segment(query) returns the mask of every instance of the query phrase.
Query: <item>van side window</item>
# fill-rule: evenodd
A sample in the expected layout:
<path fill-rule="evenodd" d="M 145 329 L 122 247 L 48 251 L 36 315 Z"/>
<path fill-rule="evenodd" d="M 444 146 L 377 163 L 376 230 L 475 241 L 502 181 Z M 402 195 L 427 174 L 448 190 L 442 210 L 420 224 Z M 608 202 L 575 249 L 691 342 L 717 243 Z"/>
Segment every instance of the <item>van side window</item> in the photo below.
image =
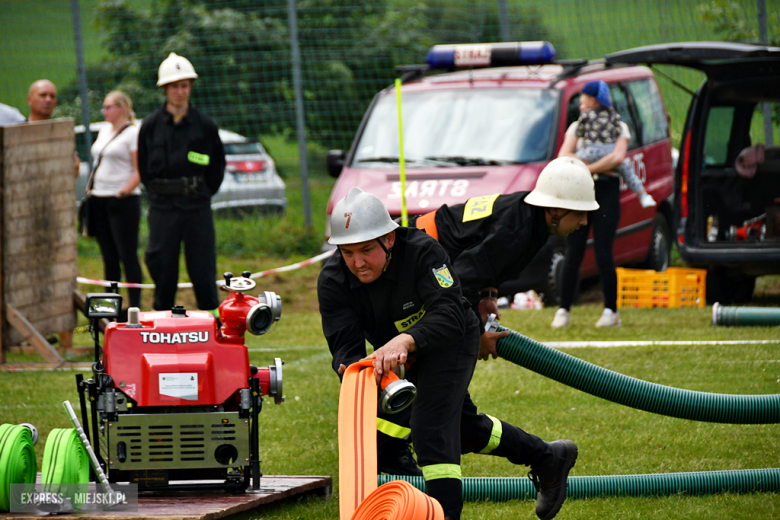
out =
<path fill-rule="evenodd" d="M 630 81 L 626 85 L 633 99 L 641 123 L 642 131 L 642 145 L 648 145 L 669 138 L 668 122 L 660 93 L 655 82 L 649 79 Z"/>
<path fill-rule="evenodd" d="M 710 109 L 707 119 L 704 144 L 704 167 L 723 167 L 727 166 L 728 153 L 734 117 L 735 107 L 731 106 L 715 106 Z"/>
<path fill-rule="evenodd" d="M 610 94 L 614 107 L 620 115 L 623 122 L 627 124 L 631 134 L 631 138 L 628 145 L 628 150 L 634 149 L 640 146 L 639 135 L 639 131 L 631 107 L 631 103 L 627 94 L 623 87 L 617 84 L 610 84 Z"/>

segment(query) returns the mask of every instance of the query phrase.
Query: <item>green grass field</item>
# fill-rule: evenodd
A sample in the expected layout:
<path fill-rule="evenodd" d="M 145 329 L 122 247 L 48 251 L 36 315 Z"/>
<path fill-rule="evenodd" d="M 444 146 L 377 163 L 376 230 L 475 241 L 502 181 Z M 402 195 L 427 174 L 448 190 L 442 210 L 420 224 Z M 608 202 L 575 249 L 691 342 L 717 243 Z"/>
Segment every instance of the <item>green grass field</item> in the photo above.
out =
<path fill-rule="evenodd" d="M 780 467 L 780 425 L 736 425 L 699 423 L 641 412 L 589 396 L 500 359 L 478 363 L 470 390 L 475 402 L 485 412 L 511 422 L 546 439 L 569 438 L 577 441 L 581 455 L 572 475 L 610 475 Z M 267 474 L 333 475 L 336 484 L 334 497 L 325 502 L 315 497 L 258 510 L 251 518 L 300 519 L 334 519 L 338 513 L 338 458 L 336 428 L 339 383 L 329 367 L 330 356 L 321 333 L 317 311 L 286 312 L 275 330 L 262 338 L 248 337 L 251 362 L 262 367 L 271 364 L 275 356 L 285 359 L 285 404 L 265 406 L 262 413 L 261 440 L 263 471 Z M 699 391 L 749 394 L 780 393 L 780 359 L 777 345 L 742 345 L 731 346 L 598 348 L 567 349 L 569 354 L 621 373 L 662 384 Z M 572 328 L 556 332 L 549 329 L 553 311 L 504 311 L 503 324 L 538 340 L 621 339 L 725 340 L 778 339 L 778 328 L 715 328 L 709 325 L 710 309 L 624 309 L 622 328 L 597 332 L 592 326 L 601 310 L 595 304 L 574 308 Z M 772 519 L 780 515 L 780 497 L 776 494 L 724 495 L 702 497 L 680 496 L 661 498 L 596 498 L 568 501 L 558 518 L 598 519 L 603 518 L 735 518 Z M 29 372 L 25 373 L 0 373 L 0 423 L 32 422 L 43 435 L 36 448 L 40 462 L 47 433 L 53 428 L 69 426 L 59 403 L 66 398 L 77 403 L 73 372 Z M 519 502 L 466 504 L 463 518 L 486 519 L 535 518 L 532 501 Z M 525 476 L 527 469 L 493 457 L 466 455 L 463 459 L 463 476 Z M 32 356 L 11 353 L 9 361 L 30 360 Z"/>

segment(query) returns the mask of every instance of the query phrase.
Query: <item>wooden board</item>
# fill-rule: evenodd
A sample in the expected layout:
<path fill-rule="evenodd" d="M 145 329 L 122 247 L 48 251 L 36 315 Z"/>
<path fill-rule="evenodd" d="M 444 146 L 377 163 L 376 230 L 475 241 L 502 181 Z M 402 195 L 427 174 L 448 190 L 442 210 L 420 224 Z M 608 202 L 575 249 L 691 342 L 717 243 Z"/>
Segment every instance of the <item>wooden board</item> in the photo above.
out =
<path fill-rule="evenodd" d="M 154 519 L 177 520 L 216 520 L 247 511 L 290 497 L 312 494 L 316 494 L 327 498 L 332 493 L 332 478 L 328 476 L 263 476 L 260 481 L 260 491 L 254 492 L 250 489 L 244 494 L 235 495 L 222 492 L 181 492 L 165 496 L 155 494 L 139 496 L 138 512 L 92 512 L 73 515 L 57 514 L 54 518 L 58 520 L 84 519 L 86 514 L 90 518 L 133 520 Z M 5 518 L 27 518 L 45 515 L 20 514 L 6 514 Z"/>
<path fill-rule="evenodd" d="M 76 325 L 75 309 L 71 296 L 76 287 L 77 251 L 74 162 L 75 141 L 73 121 L 69 119 L 54 120 L 0 127 L 0 207 L 2 211 L 0 230 L 0 251 L 2 255 L 0 266 L 0 314 L 0 333 L 4 347 L 20 343 L 25 336 L 9 325 L 5 305 L 13 305 L 41 336 L 72 330 Z"/>

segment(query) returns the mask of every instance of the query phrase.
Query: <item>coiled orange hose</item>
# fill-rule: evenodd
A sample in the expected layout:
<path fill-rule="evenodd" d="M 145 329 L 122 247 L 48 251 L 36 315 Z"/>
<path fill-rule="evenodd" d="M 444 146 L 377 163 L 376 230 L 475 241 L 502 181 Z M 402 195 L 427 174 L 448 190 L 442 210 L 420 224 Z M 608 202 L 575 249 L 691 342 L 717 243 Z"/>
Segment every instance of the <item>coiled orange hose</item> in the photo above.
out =
<path fill-rule="evenodd" d="M 340 520 L 444 520 L 444 514 L 440 503 L 404 481 L 392 481 L 377 489 L 377 473 L 376 416 L 378 392 L 372 364 L 374 360 L 362 360 L 349 366 L 343 376 L 340 394 L 338 419 Z"/>
<path fill-rule="evenodd" d="M 352 520 L 444 520 L 444 514 L 441 506 L 438 501 L 430 497 L 407 482 L 400 480 L 396 480 L 383 485 L 370 494 L 360 505 L 353 515 Z"/>

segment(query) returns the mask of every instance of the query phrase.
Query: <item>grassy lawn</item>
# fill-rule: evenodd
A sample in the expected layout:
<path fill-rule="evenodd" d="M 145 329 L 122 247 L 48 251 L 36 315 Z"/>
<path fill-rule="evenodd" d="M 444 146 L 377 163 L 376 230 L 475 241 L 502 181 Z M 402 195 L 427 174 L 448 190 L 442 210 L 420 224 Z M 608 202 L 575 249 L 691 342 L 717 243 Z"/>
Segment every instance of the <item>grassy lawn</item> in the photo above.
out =
<path fill-rule="evenodd" d="M 500 359 L 478 363 L 470 390 L 480 410 L 518 425 L 546 439 L 569 438 L 578 442 L 581 454 L 573 475 L 610 475 L 780 467 L 780 425 L 738 425 L 699 423 L 641 412 L 582 393 Z M 286 310 L 275 330 L 263 337 L 247 337 L 251 363 L 267 367 L 276 356 L 285 359 L 285 403 L 279 406 L 267 405 L 262 412 L 261 457 L 265 474 L 332 475 L 336 481 L 335 496 L 326 502 L 313 498 L 285 502 L 245 516 L 262 519 L 330 519 L 338 517 L 338 459 L 336 429 L 339 382 L 329 367 L 330 356 L 321 331 L 313 293 L 316 267 L 270 278 L 264 287 L 282 293 Z M 754 394 L 780 393 L 780 359 L 777 345 L 735 345 L 715 346 L 665 346 L 622 348 L 567 348 L 568 354 L 631 376 L 671 386 L 707 392 Z M 778 328 L 716 328 L 709 325 L 710 309 L 623 309 L 623 326 L 613 330 L 597 330 L 592 326 L 601 311 L 597 304 L 586 304 L 572 309 L 572 328 L 554 331 L 549 328 L 554 310 L 528 311 L 505 311 L 501 324 L 541 341 L 642 339 L 673 340 L 729 340 L 778 339 Z M 702 497 L 678 496 L 663 498 L 595 498 L 568 501 L 558 518 L 738 518 L 771 519 L 780 515 L 780 497 L 776 494 L 725 495 Z M 69 426 L 59 404 L 63 399 L 77 400 L 72 372 L 0 373 L 0 423 L 33 422 L 42 434 L 36 449 L 40 463 L 46 436 L 52 428 Z M 466 504 L 463 518 L 486 519 L 535 518 L 532 502 Z M 525 476 L 527 469 L 493 457 L 466 455 L 463 459 L 464 476 Z M 11 353 L 9 362 L 31 361 L 35 356 Z"/>

